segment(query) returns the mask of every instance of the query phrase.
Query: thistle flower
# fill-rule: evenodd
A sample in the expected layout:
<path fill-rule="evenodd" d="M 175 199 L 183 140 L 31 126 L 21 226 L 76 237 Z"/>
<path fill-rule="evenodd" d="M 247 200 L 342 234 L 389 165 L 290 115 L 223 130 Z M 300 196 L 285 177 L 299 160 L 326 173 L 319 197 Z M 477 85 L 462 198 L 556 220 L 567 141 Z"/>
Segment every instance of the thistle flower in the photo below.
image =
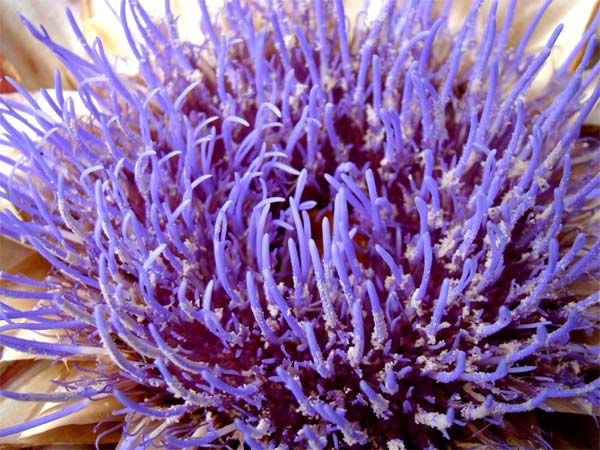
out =
<path fill-rule="evenodd" d="M 599 64 L 592 64 L 598 16 L 547 85 L 535 96 L 527 90 L 551 53 L 560 26 L 537 54 L 523 51 L 543 8 L 514 49 L 506 45 L 517 2 L 510 1 L 504 22 L 497 24 L 494 2 L 479 40 L 474 30 L 480 4 L 476 1 L 456 32 L 447 27 L 448 7 L 420 1 L 387 1 L 374 21 L 348 28 L 343 1 L 226 2 L 220 21 L 210 18 L 201 0 L 203 43 L 181 41 L 167 1 L 164 19 L 155 20 L 135 1 L 121 3 L 122 26 L 139 69 L 133 77 L 116 73 L 99 40 L 87 44 L 72 15 L 67 16 L 88 57 L 78 57 L 25 20 L 28 30 L 54 52 L 75 79 L 84 114 L 78 113 L 57 77 L 54 93 L 41 91 L 51 115 L 15 83 L 28 103 L 1 99 L 2 143 L 19 153 L 0 157 L 9 170 L 0 179 L 0 195 L 11 203 L 0 214 L 0 234 L 31 247 L 49 264 L 40 278 L 2 272 L 0 341 L 5 353 L 16 351 L 37 357 L 36 365 L 55 369 L 54 392 L 10 390 L 11 376 L 3 376 L 1 395 L 22 402 L 52 401 L 53 409 L 28 422 L 4 427 L 0 437 L 23 436 L 34 427 L 64 421 L 93 406 L 102 424 L 97 441 L 115 430 L 120 436 L 119 448 L 186 447 L 253 448 L 435 448 L 473 437 L 488 447 L 514 443 L 550 447 L 538 426 L 522 426 L 523 416 L 534 411 L 576 411 L 597 415 L 600 401 L 599 347 L 590 337 L 599 324 L 598 141 L 581 135 L 582 124 L 600 97 Z M 25 124 L 32 133 L 20 132 L 14 122 Z"/>

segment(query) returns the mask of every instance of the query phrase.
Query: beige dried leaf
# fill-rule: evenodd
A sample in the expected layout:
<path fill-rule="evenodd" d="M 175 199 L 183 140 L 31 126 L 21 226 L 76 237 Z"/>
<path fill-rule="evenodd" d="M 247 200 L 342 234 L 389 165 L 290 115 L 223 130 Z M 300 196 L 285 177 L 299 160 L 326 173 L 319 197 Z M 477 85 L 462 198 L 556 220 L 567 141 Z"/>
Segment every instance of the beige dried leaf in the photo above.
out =
<path fill-rule="evenodd" d="M 0 271 L 12 271 L 16 265 L 17 266 L 35 253 L 35 251 L 30 247 L 19 242 L 4 236 L 0 236 Z M 4 208 L 0 203 L 0 211 Z M 5 207 L 10 207 L 13 205 L 5 205 Z"/>
<path fill-rule="evenodd" d="M 75 366 L 64 362 L 55 362 L 39 360 L 13 362 L 0 377 L 0 383 L 3 389 L 15 392 L 54 393 L 65 392 L 64 388 L 57 382 L 66 382 L 85 376 L 90 376 L 88 372 L 81 372 L 79 368 L 90 370 L 95 368 L 95 364 L 89 363 L 79 363 Z M 0 438 L 0 444 L 16 444 L 26 440 L 32 443 L 53 443 L 54 435 L 52 431 L 61 428 L 85 425 L 90 429 L 86 434 L 85 442 L 93 442 L 94 436 L 92 429 L 98 422 L 108 417 L 107 423 L 113 423 L 121 420 L 120 416 L 111 415 L 122 407 L 116 400 L 108 396 L 99 396 L 86 407 L 79 411 L 66 417 L 29 429 L 17 434 Z M 50 402 L 24 402 L 0 397 L 0 429 L 21 424 L 46 415 L 60 411 L 64 405 Z M 85 430 L 79 426 L 80 431 Z"/>
<path fill-rule="evenodd" d="M 561 399 L 558 398 L 554 399 L 549 399 L 544 402 L 555 411 L 560 413 L 564 413 L 586 415 L 591 415 L 600 416 L 600 407 L 595 406 L 581 398 L 575 398 Z"/>
<path fill-rule="evenodd" d="M 60 364 L 53 364 L 49 361 L 33 360 L 35 361 L 20 361 L 13 364 L 6 370 L 2 376 L 2 389 L 9 391 L 20 392 L 37 392 L 42 393 L 53 392 L 56 386 L 52 381 L 59 378 L 63 369 Z M 0 429 L 21 424 L 26 422 L 37 416 L 42 404 L 35 402 L 23 402 L 0 396 Z M 14 442 L 15 437 L 9 437 L 0 438 L 0 443 Z"/>
<path fill-rule="evenodd" d="M 84 425 L 68 425 L 49 430 L 43 433 L 28 437 L 19 436 L 18 443 L 0 445 L 0 450 L 14 450 L 35 447 L 36 450 L 89 450 L 95 448 L 94 444 L 100 433 L 106 432 L 115 425 L 112 421 L 98 425 L 96 432 L 95 427 L 88 424 Z M 120 430 L 114 430 L 103 436 L 99 444 L 113 446 L 120 440 L 122 433 Z"/>
<path fill-rule="evenodd" d="M 116 411 L 122 408 L 121 404 L 112 397 L 105 397 L 105 398 L 95 401 L 85 408 L 75 413 L 52 422 L 28 430 L 20 434 L 20 438 L 26 438 L 45 433 L 49 431 L 63 426 L 72 425 L 95 425 L 100 421 L 110 416 Z M 41 406 L 40 413 L 44 415 L 54 413 L 60 410 L 65 406 L 48 403 Z M 121 417 L 117 416 L 107 421 L 115 423 L 121 421 Z"/>
<path fill-rule="evenodd" d="M 79 46 L 75 37 L 71 30 L 65 15 L 65 8 L 70 7 L 74 12 L 75 17 L 79 17 L 79 0 L 0 0 L 0 53 L 14 71 L 22 84 L 28 89 L 37 89 L 41 87 L 49 87 L 53 86 L 54 71 L 60 68 L 66 86 L 73 85 L 72 80 L 54 55 L 31 35 L 19 20 L 18 15 L 22 15 L 36 26 L 43 24 L 52 38 L 58 43 L 79 54 Z"/>
<path fill-rule="evenodd" d="M 81 0 L 82 22 L 83 31 L 88 41 L 99 37 L 102 41 L 107 54 L 117 58 L 128 58 L 132 56 L 127 40 L 120 26 L 115 26 L 116 22 L 120 24 L 120 10 L 121 0 Z M 203 41 L 202 33 L 200 28 L 201 14 L 197 3 L 184 0 L 171 0 L 171 11 L 176 20 L 177 29 L 181 40 L 195 43 L 199 43 Z M 163 17 L 165 13 L 164 2 L 152 0 L 140 0 L 139 4 L 148 12 L 151 17 Z M 224 0 L 207 1 L 207 6 L 212 16 L 216 15 Z M 126 10 L 128 23 L 135 38 L 139 39 L 140 35 L 136 31 L 130 11 L 128 6 Z M 134 70 L 133 66 L 127 68 L 130 70 Z"/>

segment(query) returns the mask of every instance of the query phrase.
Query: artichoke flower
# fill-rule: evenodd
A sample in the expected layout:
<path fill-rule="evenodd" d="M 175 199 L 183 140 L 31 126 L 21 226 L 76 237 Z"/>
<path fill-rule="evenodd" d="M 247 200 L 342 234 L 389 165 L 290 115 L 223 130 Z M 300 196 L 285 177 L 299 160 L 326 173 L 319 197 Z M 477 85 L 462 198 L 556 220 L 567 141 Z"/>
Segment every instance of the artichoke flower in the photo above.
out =
<path fill-rule="evenodd" d="M 387 0 L 358 6 L 338 0 L 226 1 L 218 12 L 199 0 L 197 22 L 182 2 L 168 2 L 156 13 L 131 0 L 114 7 L 108 28 L 83 4 L 83 28 L 75 10 L 65 16 L 73 35 L 67 44 L 23 16 L 24 27 L 60 61 L 52 87 L 30 95 L 25 75 L 7 82 L 19 95 L 0 96 L 0 235 L 3 257 L 0 279 L 0 446 L 83 443 L 130 449 L 171 448 L 551 448 L 563 445 L 594 445 L 594 430 L 567 441 L 552 431 L 559 419 L 576 413 L 584 428 L 599 414 L 600 393 L 598 328 L 600 324 L 599 136 L 587 125 L 600 97 L 595 35 L 600 16 L 586 1 L 589 21 L 561 38 L 563 25 L 540 31 L 543 17 L 564 2 L 537 3 L 532 15 L 520 15 L 521 2 Z M 109 28 L 119 26 L 123 41 Z M 87 39 L 90 30 L 103 39 Z"/>

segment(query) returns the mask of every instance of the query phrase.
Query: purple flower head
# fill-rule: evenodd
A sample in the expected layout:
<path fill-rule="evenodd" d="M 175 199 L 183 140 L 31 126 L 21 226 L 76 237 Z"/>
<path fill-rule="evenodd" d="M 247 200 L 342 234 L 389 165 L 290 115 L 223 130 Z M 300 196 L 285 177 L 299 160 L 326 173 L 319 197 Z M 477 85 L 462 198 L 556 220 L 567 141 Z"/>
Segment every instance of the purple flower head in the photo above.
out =
<path fill-rule="evenodd" d="M 528 89 L 551 52 L 560 27 L 536 55 L 524 52 L 534 21 L 515 50 L 506 45 L 517 3 L 511 0 L 505 21 L 497 23 L 494 3 L 480 39 L 474 29 L 480 2 L 474 2 L 462 26 L 452 32 L 447 23 L 448 10 L 428 1 L 387 1 L 373 22 L 348 26 L 342 1 L 227 1 L 219 20 L 209 17 L 205 2 L 201 0 L 203 44 L 181 41 L 169 6 L 163 18 L 153 21 L 136 1 L 122 2 L 121 21 L 139 70 L 133 77 L 116 73 L 99 40 L 83 44 L 86 59 L 69 52 L 27 21 L 29 29 L 56 54 L 78 82 L 76 98 L 86 111 L 78 111 L 57 80 L 54 93 L 42 92 L 49 114 L 25 92 L 26 103 L 0 99 L 1 144 L 18 149 L 18 157 L 0 156 L 13 170 L 0 177 L 0 194 L 15 206 L 0 212 L 0 234 L 32 246 L 51 266 L 43 281 L 5 272 L 1 278 L 19 288 L 0 288 L 0 295 L 20 299 L 25 307 L 0 302 L 0 346 L 59 360 L 85 362 L 87 369 L 57 394 L 0 391 L 1 395 L 24 401 L 55 401 L 65 407 L 28 423 L 0 430 L 3 437 L 70 415 L 108 397 L 120 403 L 104 420 L 122 419 L 121 449 L 158 447 L 277 448 L 435 448 L 475 434 L 480 442 L 501 446 L 504 429 L 532 445 L 548 446 L 537 428 L 521 426 L 523 414 L 535 410 L 560 411 L 565 403 L 589 412 L 600 406 L 599 348 L 586 334 L 598 328 L 599 277 L 598 196 L 600 187 L 598 142 L 581 136 L 582 123 L 600 97 L 600 64 L 591 64 L 599 15 L 542 92 L 533 95 Z M 15 127 L 16 120 L 30 129 L 29 135 Z M 74 32 L 82 34 L 71 16 Z"/>

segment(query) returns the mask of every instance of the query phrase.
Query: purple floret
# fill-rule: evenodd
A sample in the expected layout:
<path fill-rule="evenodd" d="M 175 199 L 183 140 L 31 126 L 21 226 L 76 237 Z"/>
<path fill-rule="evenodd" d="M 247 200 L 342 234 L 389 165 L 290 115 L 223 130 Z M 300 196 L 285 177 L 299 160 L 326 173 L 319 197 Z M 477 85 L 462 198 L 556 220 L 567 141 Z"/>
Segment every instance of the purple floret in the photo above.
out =
<path fill-rule="evenodd" d="M 52 266 L 43 282 L 5 273 L 1 278 L 26 287 L 18 291 L 0 287 L 0 295 L 39 300 L 32 310 L 22 311 L 0 302 L 0 346 L 61 359 L 84 355 L 97 360 L 97 377 L 74 380 L 60 396 L 0 391 L 10 399 L 61 401 L 67 408 L 36 421 L 0 431 L 2 437 L 68 415 L 107 395 L 122 403 L 124 448 L 168 447 L 267 448 L 437 448 L 476 433 L 481 443 L 503 445 L 498 429 L 517 429 L 531 445 L 548 446 L 536 429 L 520 428 L 521 414 L 536 410 L 553 411 L 565 400 L 587 412 L 600 407 L 599 348 L 588 335 L 598 328 L 600 245 L 598 238 L 599 142 L 582 136 L 582 124 L 600 97 L 600 63 L 592 63 L 599 15 L 541 93 L 528 91 L 551 51 L 560 27 L 537 55 L 524 52 L 535 21 L 515 50 L 506 45 L 516 1 L 510 1 L 506 22 L 497 25 L 494 3 L 480 39 L 476 40 L 477 1 L 456 33 L 449 30 L 446 14 L 428 1 L 388 1 L 374 22 L 349 27 L 342 1 L 227 1 L 219 22 L 209 17 L 205 2 L 201 0 L 203 45 L 180 40 L 172 14 L 153 21 L 135 0 L 121 3 L 122 25 L 139 68 L 135 77 L 118 74 L 99 40 L 87 45 L 72 16 L 70 20 L 88 55 L 82 60 L 25 20 L 28 29 L 54 52 L 78 82 L 78 96 L 86 112 L 77 111 L 57 80 L 55 93 L 42 93 L 53 117 L 24 92 L 28 104 L 0 98 L 1 144 L 18 149 L 19 158 L 0 157 L 15 169 L 0 178 L 0 194 L 20 212 L 0 211 L 0 234 L 27 243 Z M 57 343 L 39 342 L 7 333 L 14 330 L 61 331 Z M 28 135 L 13 127 L 15 119 L 31 131 Z"/>

